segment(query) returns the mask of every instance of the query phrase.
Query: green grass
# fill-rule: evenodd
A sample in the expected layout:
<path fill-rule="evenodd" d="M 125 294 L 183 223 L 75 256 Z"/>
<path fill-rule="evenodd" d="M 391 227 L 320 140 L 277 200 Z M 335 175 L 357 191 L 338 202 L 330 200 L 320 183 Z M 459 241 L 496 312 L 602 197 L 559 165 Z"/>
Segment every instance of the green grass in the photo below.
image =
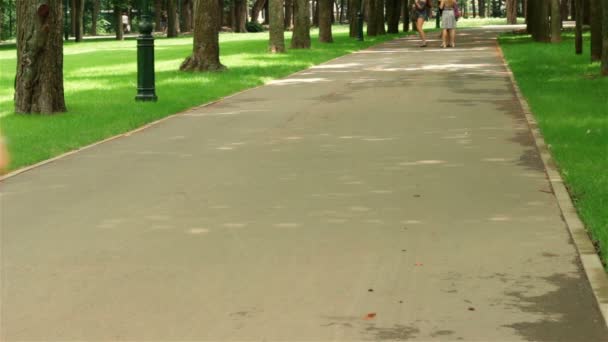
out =
<path fill-rule="evenodd" d="M 599 77 L 599 63 L 590 64 L 589 40 L 587 35 L 584 55 L 575 55 L 573 36 L 569 32 L 561 44 L 534 43 L 528 36 L 504 35 L 500 38 L 501 46 L 525 97 L 528 101 L 546 140 L 565 180 L 580 215 L 595 241 L 599 245 L 603 261 L 608 262 L 608 77 Z"/>
<path fill-rule="evenodd" d="M 64 49 L 64 75 L 65 95 L 68 113 L 50 116 L 38 115 L 17 115 L 13 113 L 13 86 L 16 57 L 14 48 L 4 46 L 0 50 L 0 124 L 8 140 L 12 159 L 11 169 L 16 169 L 136 128 L 150 122 L 169 115 L 287 75 L 331 59 L 397 37 L 390 35 L 368 38 L 363 43 L 348 37 L 348 26 L 335 26 L 334 31 L 335 44 L 318 44 L 316 31 L 312 31 L 313 45 L 312 50 L 288 50 L 287 54 L 271 55 L 267 53 L 268 33 L 232 34 L 220 34 L 220 51 L 222 63 L 228 67 L 228 71 L 220 73 L 189 73 L 177 71 L 180 64 L 192 51 L 192 37 L 156 40 L 156 88 L 159 101 L 155 103 L 141 103 L 133 101 L 136 91 L 136 41 L 90 40 L 79 44 L 67 43 Z"/>

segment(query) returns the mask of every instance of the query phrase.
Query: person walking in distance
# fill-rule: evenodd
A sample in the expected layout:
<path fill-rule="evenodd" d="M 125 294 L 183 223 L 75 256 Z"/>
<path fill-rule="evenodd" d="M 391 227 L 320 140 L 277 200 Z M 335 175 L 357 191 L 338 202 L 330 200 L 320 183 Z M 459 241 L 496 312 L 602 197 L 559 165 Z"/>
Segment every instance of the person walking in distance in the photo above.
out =
<path fill-rule="evenodd" d="M 439 7 L 443 10 L 442 19 L 442 43 L 441 48 L 451 47 L 455 47 L 455 41 L 456 17 L 457 5 L 455 0 L 441 0 Z"/>
<path fill-rule="evenodd" d="M 422 41 L 420 47 L 427 47 L 426 36 L 423 29 L 424 22 L 429 19 L 429 14 L 432 10 L 432 5 L 431 0 L 415 0 L 413 7 L 414 16 L 416 27 Z"/>

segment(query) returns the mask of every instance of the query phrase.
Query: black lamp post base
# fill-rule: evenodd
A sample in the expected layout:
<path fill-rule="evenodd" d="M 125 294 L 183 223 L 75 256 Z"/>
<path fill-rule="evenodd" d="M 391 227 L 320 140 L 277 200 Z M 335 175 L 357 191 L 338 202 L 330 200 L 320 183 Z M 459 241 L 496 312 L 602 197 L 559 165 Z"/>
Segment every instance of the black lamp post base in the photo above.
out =
<path fill-rule="evenodd" d="M 137 94 L 135 98 L 136 101 L 152 102 L 156 102 L 158 99 L 156 95 L 157 94 Z"/>

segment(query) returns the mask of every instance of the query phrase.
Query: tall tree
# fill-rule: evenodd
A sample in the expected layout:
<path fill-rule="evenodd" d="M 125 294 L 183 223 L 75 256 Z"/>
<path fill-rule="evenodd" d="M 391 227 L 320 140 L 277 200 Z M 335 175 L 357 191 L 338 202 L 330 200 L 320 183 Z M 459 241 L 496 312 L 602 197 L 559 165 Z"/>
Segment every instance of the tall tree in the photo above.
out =
<path fill-rule="evenodd" d="M 561 17 L 560 0 L 551 0 L 551 42 L 556 43 L 561 42 L 561 34 L 562 22 Z"/>
<path fill-rule="evenodd" d="M 269 14 L 270 18 L 269 27 L 269 52 L 274 53 L 281 53 L 285 52 L 284 31 L 284 19 L 283 0 L 269 0 Z"/>
<path fill-rule="evenodd" d="M 97 24 L 98 18 L 100 11 L 100 0 L 93 0 L 93 3 L 91 15 L 92 20 L 91 31 L 91 35 L 95 36 L 98 34 L 97 31 Z"/>
<path fill-rule="evenodd" d="M 17 70 L 15 80 L 15 92 L 14 96 L 15 112 L 20 113 L 53 113 L 66 111 L 64 96 L 63 77 L 63 21 L 62 0 L 21 0 L 16 2 L 17 22 Z"/>
<path fill-rule="evenodd" d="M 602 54 L 601 73 L 604 76 L 608 76 L 608 0 L 604 0 L 602 4 L 603 20 L 603 26 L 602 24 L 603 32 L 603 50 Z"/>
<path fill-rule="evenodd" d="M 575 30 L 575 50 L 576 54 L 582 54 L 583 50 L 583 34 L 582 30 L 583 22 L 583 15 L 584 9 L 583 4 L 583 0 L 575 0 L 575 7 L 576 11 L 575 15 L 576 19 Z"/>
<path fill-rule="evenodd" d="M 333 43 L 332 28 L 333 0 L 318 0 L 319 12 L 319 42 L 326 43 Z"/>
<path fill-rule="evenodd" d="M 380 0 L 367 0 L 366 3 L 367 6 L 366 13 L 368 17 L 367 24 L 367 35 L 370 36 L 377 36 L 378 34 L 378 26 L 377 21 L 378 17 L 376 13 L 377 7 L 376 2 Z"/>
<path fill-rule="evenodd" d="M 591 42 L 590 47 L 591 57 L 591 61 L 600 61 L 602 56 L 603 42 L 603 36 L 602 23 L 603 19 L 602 4 L 602 0 L 591 0 Z"/>
<path fill-rule="evenodd" d="M 83 31 L 84 24 L 83 26 L 84 12 L 84 0 L 72 0 L 72 25 L 73 33 L 76 42 L 82 41 L 83 37 Z"/>
<path fill-rule="evenodd" d="M 220 71 L 225 69 L 225 66 L 220 63 L 219 53 L 220 53 L 219 45 L 218 24 L 219 2 L 216 0 L 196 0 L 195 9 L 193 41 L 193 53 L 180 65 L 180 70 L 185 71 Z"/>
<path fill-rule="evenodd" d="M 349 34 L 350 37 L 357 37 L 358 35 L 358 13 L 360 4 L 360 0 L 349 0 L 348 7 Z"/>
<path fill-rule="evenodd" d="M 124 40 L 124 30 L 122 22 L 122 9 L 120 5 L 116 4 L 115 4 L 113 9 L 115 20 L 115 24 L 116 40 Z"/>
<path fill-rule="evenodd" d="M 292 39 L 291 44 L 291 48 L 298 49 L 309 49 L 311 45 L 310 30 L 310 7 L 309 0 L 294 0 L 294 26 Z"/>
<path fill-rule="evenodd" d="M 293 18 L 293 16 L 294 0 L 285 0 L 285 12 L 284 23 L 284 27 L 288 30 L 292 28 Z"/>
<path fill-rule="evenodd" d="M 247 12 L 247 0 L 234 0 L 233 5 L 233 19 L 232 23 L 233 31 L 239 33 L 247 33 L 246 25 L 248 13 Z"/>
<path fill-rule="evenodd" d="M 264 7 L 267 1 L 268 0 L 255 0 L 255 1 L 252 7 L 251 17 L 251 21 L 254 22 L 259 22 L 258 18 L 260 13 Z"/>
<path fill-rule="evenodd" d="M 178 36 L 177 23 L 178 25 L 177 17 L 176 0 L 167 0 L 167 37 L 169 38 L 173 38 Z"/>
<path fill-rule="evenodd" d="M 180 0 L 178 1 L 182 1 L 181 8 L 180 32 L 191 32 L 192 30 L 192 8 L 193 4 L 192 1 L 194 0 Z"/>
<path fill-rule="evenodd" d="M 517 23 L 517 0 L 506 0 L 506 5 L 507 23 L 512 25 Z"/>
<path fill-rule="evenodd" d="M 382 35 L 386 34 L 385 21 L 385 17 L 384 13 L 385 7 L 385 0 L 376 0 L 375 4 L 376 6 L 376 12 L 375 12 L 377 17 L 376 20 L 377 30 L 377 34 Z"/>
<path fill-rule="evenodd" d="M 484 18 L 486 17 L 486 0 L 478 0 L 478 3 L 479 17 Z M 476 0 L 472 0 L 474 1 Z"/>
<path fill-rule="evenodd" d="M 399 32 L 399 20 L 401 12 L 401 6 L 402 0 L 386 0 L 386 12 L 387 18 L 388 28 L 387 32 L 395 34 Z"/>
<path fill-rule="evenodd" d="M 473 17 L 474 19 L 477 15 L 476 6 L 476 1 L 474 0 L 472 0 L 471 3 L 473 13 Z"/>
<path fill-rule="evenodd" d="M 163 16 L 162 0 L 154 0 L 154 10 L 155 30 L 157 32 L 162 32 L 163 30 L 161 24 L 162 14 Z"/>

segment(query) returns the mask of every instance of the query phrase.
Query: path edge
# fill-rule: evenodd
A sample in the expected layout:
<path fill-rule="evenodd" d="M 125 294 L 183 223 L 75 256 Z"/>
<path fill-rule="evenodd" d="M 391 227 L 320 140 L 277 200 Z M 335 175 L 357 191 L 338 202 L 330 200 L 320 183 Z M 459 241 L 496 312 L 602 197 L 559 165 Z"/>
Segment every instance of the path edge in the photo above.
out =
<path fill-rule="evenodd" d="M 584 224 L 580 218 L 555 162 L 551 155 L 549 148 L 544 139 L 527 101 L 523 95 L 512 71 L 506 60 L 501 46 L 497 37 L 496 42 L 498 54 L 505 67 L 515 94 L 522 108 L 528 125 L 545 168 L 546 173 L 561 212 L 562 218 L 568 229 L 571 238 L 579 255 L 583 270 L 590 284 L 596 302 L 604 320 L 604 324 L 608 327 L 608 275 L 605 270 Z"/>
<path fill-rule="evenodd" d="M 396 37 L 392 39 L 372 45 L 366 48 L 357 50 L 328 60 L 321 63 L 312 65 L 309 67 L 295 72 L 286 76 L 270 80 L 266 83 L 239 91 L 234 93 L 209 102 L 192 107 L 183 110 L 146 124 L 126 132 L 117 134 L 96 142 L 78 148 L 28 166 L 17 169 L 0 176 L 0 183 L 10 178 L 64 158 L 77 153 L 120 138 L 126 137 L 157 125 L 176 116 L 184 115 L 192 111 L 214 105 L 230 98 L 268 85 L 268 82 L 287 79 L 293 76 L 309 70 L 314 67 L 330 63 L 343 57 L 371 49 L 385 43 L 405 38 L 411 34 Z"/>

